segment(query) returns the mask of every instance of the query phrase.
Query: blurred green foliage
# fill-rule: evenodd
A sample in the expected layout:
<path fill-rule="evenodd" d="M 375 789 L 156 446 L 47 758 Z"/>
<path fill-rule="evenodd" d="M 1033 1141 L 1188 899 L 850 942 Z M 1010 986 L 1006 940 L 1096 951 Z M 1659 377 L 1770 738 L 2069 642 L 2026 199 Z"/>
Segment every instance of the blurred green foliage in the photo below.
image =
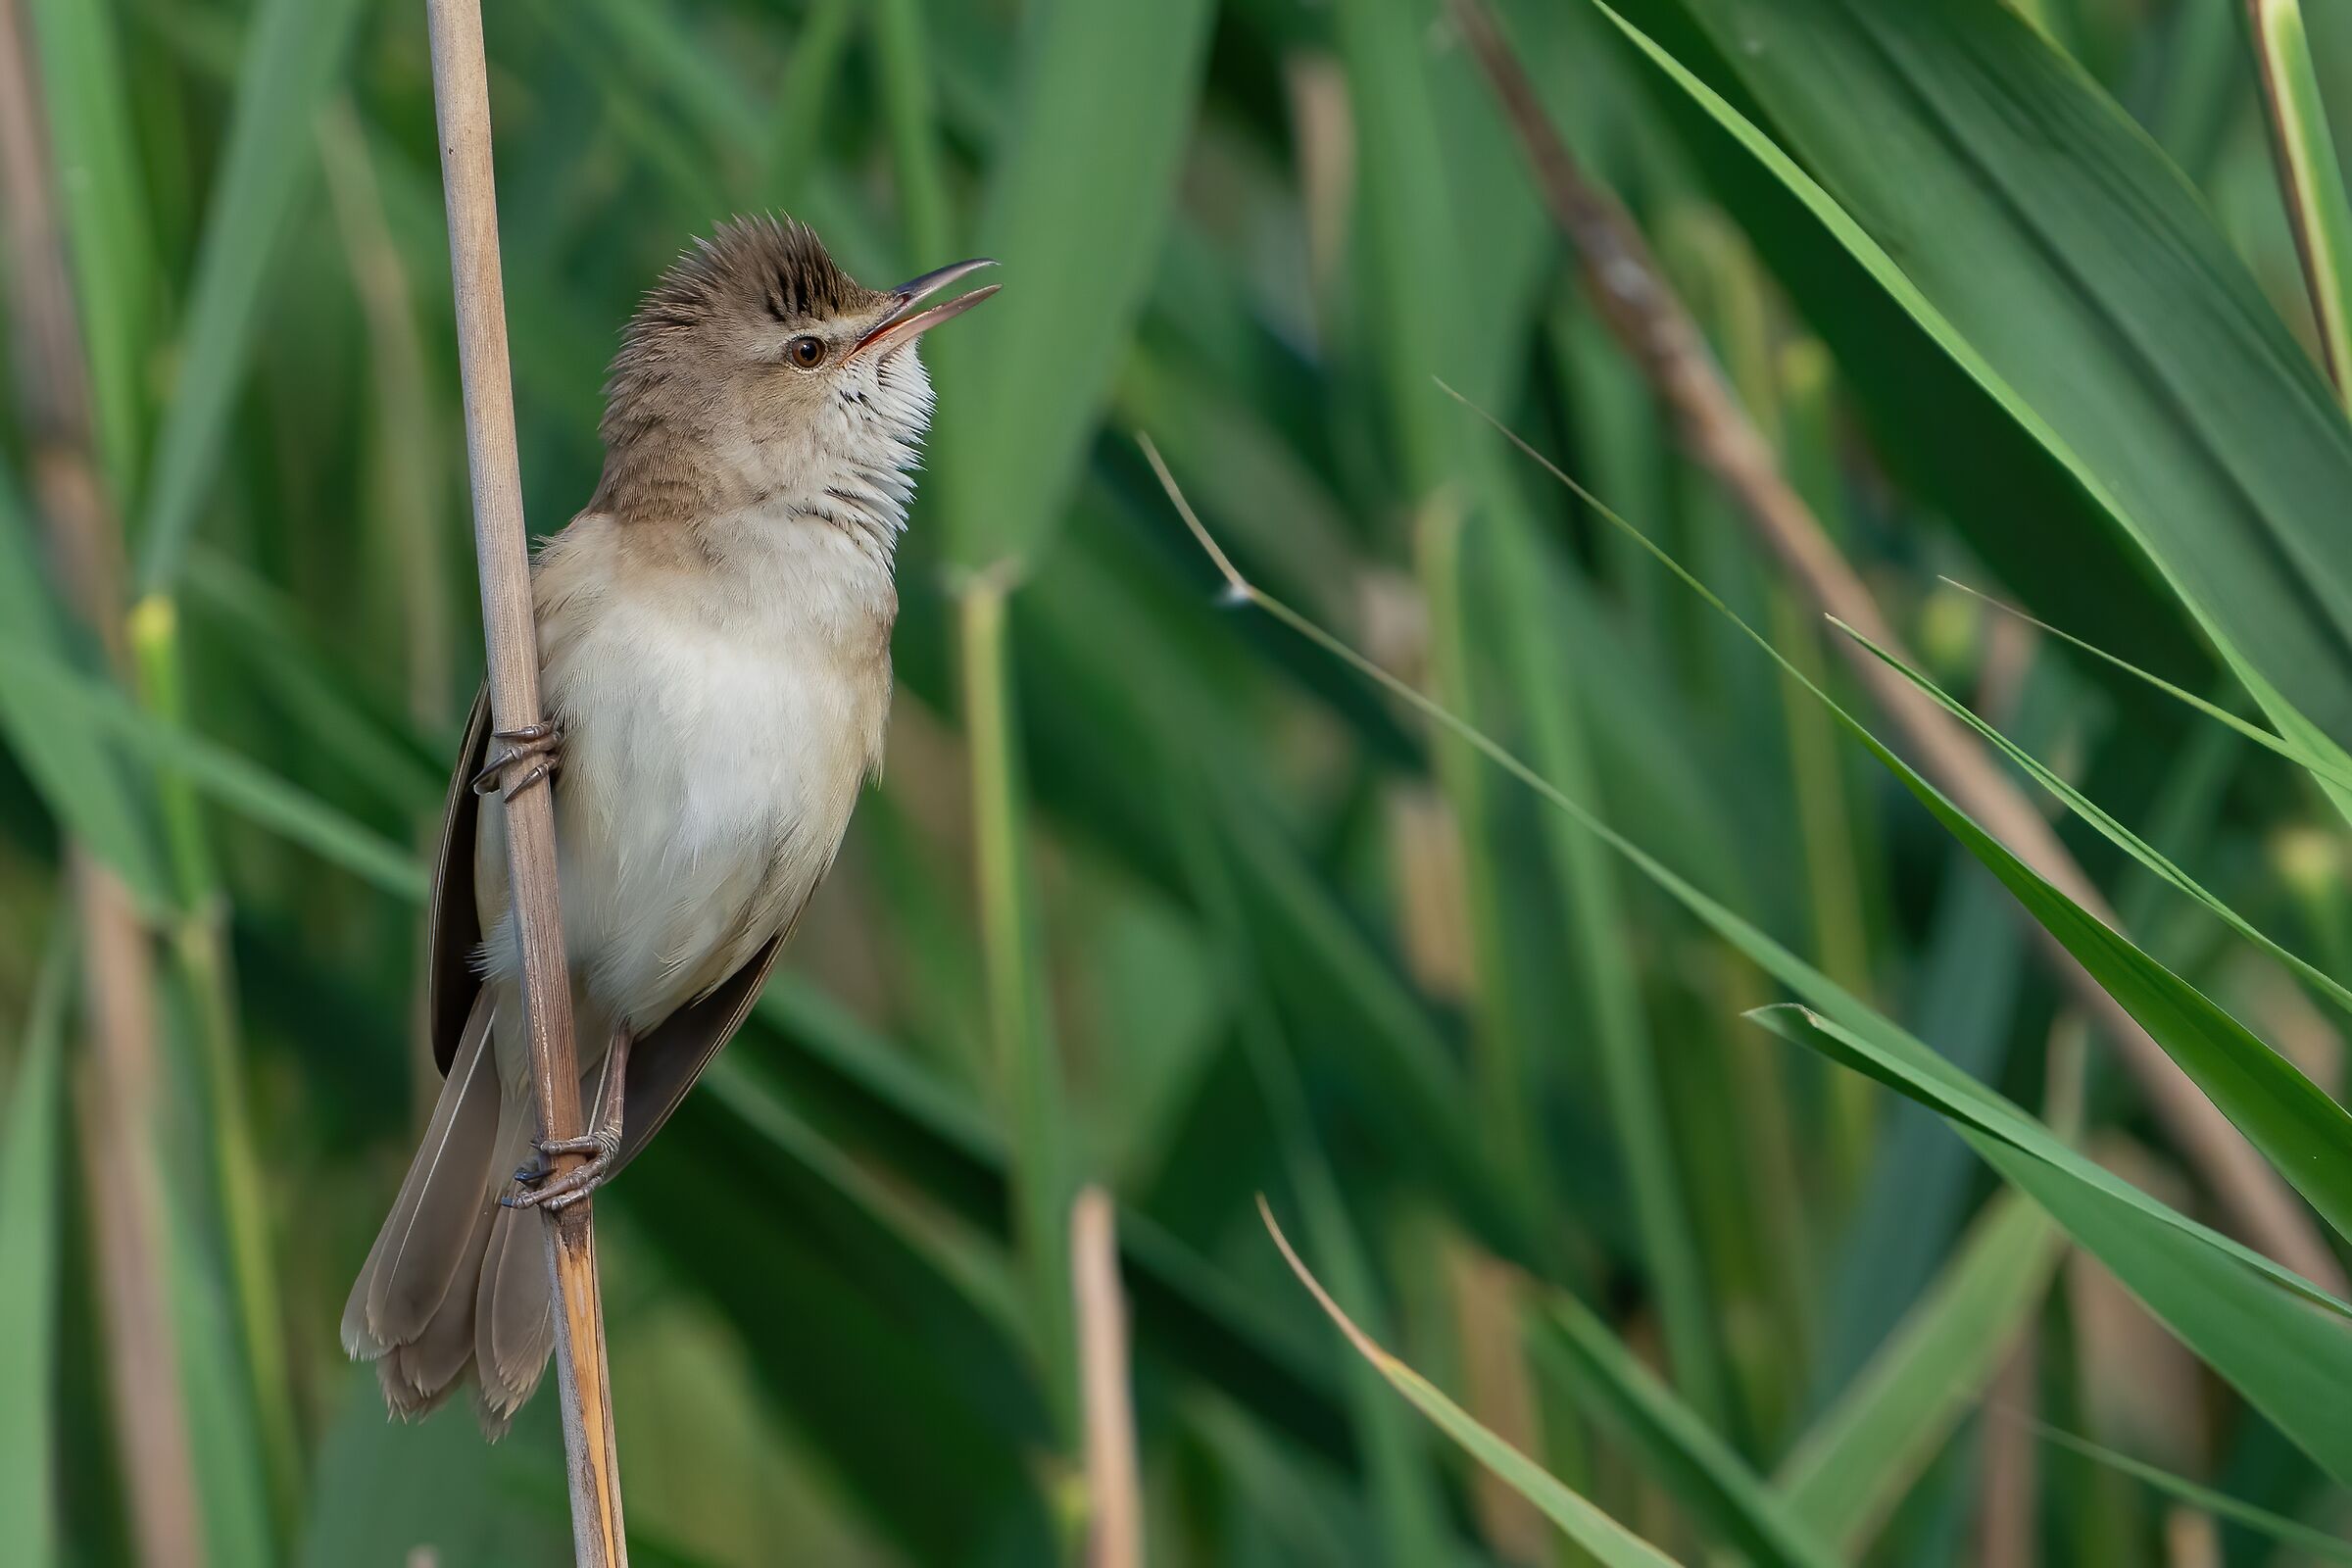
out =
<path fill-rule="evenodd" d="M 983 250 L 1003 260 L 1004 299 L 938 341 L 939 428 L 904 553 L 892 762 L 752 1026 L 598 1210 L 633 1554 L 647 1564 L 1074 1561 L 1084 1534 L 1061 1213 L 1083 1181 L 1117 1195 L 1152 1554 L 1160 1563 L 1497 1563 L 1675 1560 L 1940 1565 L 1968 1558 L 2006 1475 L 2039 1474 L 2028 1533 L 2050 1562 L 2154 1562 L 2180 1510 L 2216 1509 L 2218 1562 L 2313 1562 L 2352 1518 L 2352 1349 L 2341 1306 L 2206 1232 L 2218 1206 L 2048 979 L 2026 919 L 2067 939 L 2331 1222 L 2352 1214 L 2338 982 L 2352 981 L 2343 749 L 2352 733 L 2352 434 L 2322 375 L 2244 24 L 2215 0 L 1778 0 L 1503 6 L 1514 43 L 1578 156 L 1629 204 L 1791 477 L 1950 698 L 2012 743 L 2139 947 L 2119 944 L 1851 730 L 1901 745 L 1589 308 L 1504 122 L 1437 0 L 513 0 L 487 8 L 507 284 L 529 517 L 552 532 L 593 489 L 602 370 L 637 295 L 688 239 L 735 211 L 790 210 L 876 284 Z M 0 1562 L 131 1561 L 87 1200 L 93 1160 L 67 846 L 120 871 L 155 938 L 166 1282 L 212 1563 L 555 1564 L 569 1540 L 551 1396 L 491 1450 L 460 1413 L 396 1427 L 333 1329 L 431 1088 L 417 1032 L 419 906 L 444 763 L 481 667 L 423 10 L 329 0 L 22 0 L 92 383 L 94 460 L 129 568 L 126 664 L 110 671 L 43 556 L 20 419 L 0 441 Z M 1145 431 L 1248 580 L 1475 728 L 1446 728 L 1262 612 L 1228 604 L 1140 453 Z M 2002 616 L 1938 574 L 1998 595 L 2281 738 L 2266 753 L 2113 664 Z M 1703 582 L 1788 667 L 1601 514 L 1514 454 L 1435 381 L 1493 411 Z M 1257 1218 L 1260 1192 L 1345 1312 L 1403 1363 L 1359 1360 L 1298 1290 Z M 2352 123 L 2352 24 L 2314 7 L 2311 79 Z"/>

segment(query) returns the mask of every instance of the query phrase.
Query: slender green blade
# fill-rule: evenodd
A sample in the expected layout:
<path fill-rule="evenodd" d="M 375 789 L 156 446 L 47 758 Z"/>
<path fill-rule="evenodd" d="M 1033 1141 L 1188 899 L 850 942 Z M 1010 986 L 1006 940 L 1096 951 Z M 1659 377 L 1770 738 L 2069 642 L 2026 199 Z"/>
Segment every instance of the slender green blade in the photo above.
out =
<path fill-rule="evenodd" d="M 1350 1410 L 1365 1459 L 1365 1486 L 1382 1527 L 1385 1560 L 1402 1567 L 1444 1560 L 1448 1543 L 1442 1498 L 1426 1439 L 1380 1387 L 1374 1369 L 1351 1363 L 1348 1385 Z M 1338 1293 L 1356 1304 L 1375 1329 L 1380 1328 L 1373 1267 L 1327 1164 L 1305 1137 L 1295 1134 L 1290 1138 L 1294 1177 L 1311 1243 L 1325 1261 Z"/>
<path fill-rule="evenodd" d="M 1598 1394 L 1612 1416 L 1643 1454 L 1648 1468 L 1733 1546 L 1760 1568 L 1827 1568 L 1838 1560 L 1797 1510 L 1772 1493 L 1737 1451 L 1643 1365 L 1590 1308 L 1572 1298 L 1554 1294 L 1532 1313 L 1529 1332 L 1537 1366 L 1566 1372 L 1572 1392 L 1589 1389 Z"/>
<path fill-rule="evenodd" d="M 2212 1250 L 2180 1248 L 2158 1219 L 2101 1187 L 2073 1181 L 2067 1174 L 2013 1148 L 1974 1136 L 1971 1141 L 1997 1171 L 2033 1196 L 2082 1246 L 2096 1255 L 2168 1328 L 2338 1483 L 2352 1484 L 2352 1342 L 2339 1321 L 2253 1286 L 2241 1270 Z"/>
<path fill-rule="evenodd" d="M 821 0 L 808 10 L 778 89 L 765 141 L 763 184 L 795 200 L 808 182 L 828 98 L 837 77 L 849 38 L 854 6 L 843 0 Z M 926 267 L 940 263 L 927 260 L 916 265 Z"/>
<path fill-rule="evenodd" d="M 58 1559 L 56 1443 L 53 1427 L 61 1225 L 66 1200 L 60 1165 L 64 1110 L 61 1060 L 74 956 L 71 922 L 61 921 L 44 958 L 0 1125 L 0 1556 L 29 1568 L 47 1568 Z"/>
<path fill-rule="evenodd" d="M 1495 780 L 1470 747 L 1445 737 L 1438 746 L 1437 772 L 1450 814 L 1463 889 L 1476 1023 L 1471 1065 L 1473 1106 L 1504 1188 L 1531 1201 L 1531 1229 L 1540 1236 L 1557 1231 L 1548 1199 L 1558 1185 L 1549 1177 L 1537 1118 L 1544 1098 L 1509 933 L 1511 920 L 1496 845 Z M 1441 498 L 1426 508 L 1415 537 L 1419 575 L 1428 615 L 1430 678 L 1440 700 L 1456 712 L 1478 712 L 1469 627 L 1485 598 L 1469 588 L 1463 519 L 1458 509 Z"/>
<path fill-rule="evenodd" d="M 1775 1483 L 1792 1513 L 1853 1555 L 1866 1546 L 1979 1398 L 2045 1293 L 2063 1246 L 2063 1236 L 2045 1213 L 2019 1192 L 1996 1197 L 1971 1228 L 1945 1268 L 1853 1383 L 1805 1434 L 1780 1467 Z"/>
<path fill-rule="evenodd" d="M 94 0 L 34 0 L 28 9 L 39 53 L 41 81 L 59 200 L 65 213 L 99 444 L 117 507 L 127 507 L 137 492 L 146 415 L 145 372 L 154 348 L 153 321 L 159 291 L 155 245 L 132 125 L 122 55 L 115 33 L 115 6 Z"/>
<path fill-rule="evenodd" d="M 1906 1102 L 1880 1117 L 1882 1134 L 1853 1218 L 1838 1240 L 1838 1280 L 1828 1295 L 1823 1357 L 1813 1385 L 1816 1409 L 1850 1386 L 1942 1272 L 1982 1178 L 1976 1160 L 1931 1108 Z M 2027 936 L 2006 893 L 1988 878 L 1960 871 L 1965 852 L 1954 847 L 1931 940 L 1902 1013 L 1917 1032 L 1933 1033 L 1938 1052 L 1977 1079 L 1997 1081 L 2021 1045 L 2013 1028 L 2025 982 Z"/>
<path fill-rule="evenodd" d="M 2125 660 L 2058 626 L 1985 596 L 1965 584 L 1948 578 L 1944 581 L 2122 672 L 2310 772 L 2320 783 L 2352 790 L 2352 760 L 2331 749 L 2325 754 L 2276 734 L 2184 688 Z"/>
<path fill-rule="evenodd" d="M 980 250 L 1003 264 L 1004 294 L 938 337 L 939 384 L 945 414 L 932 442 L 950 557 L 969 568 L 1027 558 L 1050 537 L 1066 503 L 1093 423 L 1156 261 L 1208 31 L 1205 0 L 1042 0 L 1024 21 L 1022 91 L 978 224 Z"/>
<path fill-rule="evenodd" d="M 1259 1206 L 1267 1227 L 1294 1272 L 1360 1355 L 1428 1419 L 1480 1463 L 1541 1510 L 1574 1543 L 1609 1568 L 1656 1568 L 1675 1561 L 1632 1533 L 1585 1497 L 1560 1483 L 1528 1456 L 1477 1421 L 1414 1370 L 1383 1349 L 1345 1314 L 1294 1251 L 1261 1198 Z"/>
<path fill-rule="evenodd" d="M 1016 1245 L 1023 1257 L 1036 1343 L 1058 1414 L 1074 1432 L 1078 1398 L 1074 1311 L 1070 1290 L 1068 1213 L 1079 1186 L 1063 1076 L 1045 986 L 1045 957 L 1037 909 L 1009 660 L 1006 597 L 999 583 L 985 580 L 962 596 L 964 721 L 971 750 L 974 853 L 990 1029 L 999 1093 L 1009 1123 Z"/>
<path fill-rule="evenodd" d="M 316 166 L 315 121 L 332 89 L 362 10 L 360 0 L 262 0 L 250 20 L 232 116 L 182 317 L 185 334 L 176 354 L 179 370 L 157 440 L 138 542 L 138 585 L 142 595 L 170 585 L 176 577 L 226 438 L 279 238 Z"/>
<path fill-rule="evenodd" d="M 302 737 L 304 746 L 336 762 L 347 779 L 389 808 L 412 813 L 437 809 L 448 784 L 446 760 L 434 748 L 455 746 L 454 737 L 433 737 L 430 744 L 391 711 L 304 628 L 295 608 L 259 577 L 225 558 L 200 548 L 190 554 L 180 606 L 189 620 L 218 636 Z"/>
<path fill-rule="evenodd" d="M 722 158 L 737 158 L 759 146 L 764 133 L 761 112 L 721 52 L 711 49 L 681 24 L 675 7 L 662 0 L 597 0 L 582 9 L 608 33 L 615 54 L 629 63 L 632 74 L 643 79 L 671 82 L 679 109 L 694 118 L 709 148 Z M 779 95 L 789 107 L 795 96 L 789 89 Z"/>
<path fill-rule="evenodd" d="M 2255 0 L 2250 7 L 2258 65 L 2271 110 L 2281 179 L 2327 365 L 2341 400 L 2352 398 L 2352 217 L 2298 0 Z"/>
<path fill-rule="evenodd" d="M 270 1564 L 277 1560 L 270 1512 L 270 1461 L 257 1425 L 254 1384 L 245 1374 L 232 1303 L 232 1286 L 214 1254 L 193 1189 L 167 1182 L 161 1197 L 166 1232 L 163 1262 L 170 1281 L 172 1316 L 185 1396 L 195 1485 L 200 1493 L 208 1561 Z"/>
<path fill-rule="evenodd" d="M 2132 1477 L 2215 1518 L 2234 1523 L 2292 1549 L 2330 1562 L 2352 1563 L 2352 1544 L 2124 1453 L 2075 1435 L 2035 1422 L 2031 1427 L 2045 1442 Z"/>

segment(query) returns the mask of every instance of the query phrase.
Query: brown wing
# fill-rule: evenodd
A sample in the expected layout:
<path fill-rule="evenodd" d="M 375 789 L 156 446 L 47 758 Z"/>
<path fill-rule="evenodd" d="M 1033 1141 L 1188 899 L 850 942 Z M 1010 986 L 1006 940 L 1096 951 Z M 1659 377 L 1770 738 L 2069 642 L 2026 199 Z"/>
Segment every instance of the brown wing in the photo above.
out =
<path fill-rule="evenodd" d="M 480 987 L 473 959 L 481 942 L 474 884 L 474 848 L 481 805 L 469 785 L 486 761 L 491 720 L 486 685 L 477 695 L 467 719 L 446 804 L 430 900 L 427 956 L 427 1014 L 434 1060 L 446 1077 Z"/>
<path fill-rule="evenodd" d="M 631 1049 L 623 1108 L 622 1142 L 613 1169 L 626 1165 L 676 1109 L 708 1064 L 743 1025 L 799 920 L 795 919 L 714 991 L 674 1013 Z"/>
<path fill-rule="evenodd" d="M 446 1076 L 480 987 L 473 959 L 481 941 L 474 886 L 474 851 L 481 804 L 469 784 L 486 763 L 491 722 L 486 688 L 477 696 L 468 719 L 446 805 L 429 909 L 427 1006 L 435 1061 Z M 783 931 L 713 991 L 679 1010 L 632 1047 L 624 1102 L 623 1143 L 613 1169 L 625 1165 L 671 1115 L 709 1062 L 743 1024 L 798 921 L 798 913 Z"/>

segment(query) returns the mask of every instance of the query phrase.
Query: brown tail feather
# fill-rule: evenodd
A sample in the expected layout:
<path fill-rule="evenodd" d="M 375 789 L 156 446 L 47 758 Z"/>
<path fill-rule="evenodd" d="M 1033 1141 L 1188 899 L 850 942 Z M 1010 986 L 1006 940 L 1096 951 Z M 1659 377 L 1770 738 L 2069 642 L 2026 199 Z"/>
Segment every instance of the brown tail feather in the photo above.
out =
<path fill-rule="evenodd" d="M 501 1091 L 489 1051 L 490 1009 L 486 995 L 476 1007 L 410 1170 L 348 1300 L 342 1323 L 344 1346 L 353 1355 L 371 1359 L 420 1337 L 466 1260 L 466 1247 L 482 1207 L 490 1202 L 490 1165 L 499 1119 Z"/>
<path fill-rule="evenodd" d="M 341 1325 L 344 1348 L 357 1358 L 375 1360 L 388 1406 L 407 1419 L 426 1413 L 454 1391 L 473 1364 L 486 1255 L 514 1214 L 498 1206 L 496 1199 L 530 1153 L 528 1113 L 509 1116 L 491 1043 L 491 988 L 486 988 L 475 1005 L 416 1156 L 349 1298 Z"/>
<path fill-rule="evenodd" d="M 501 1209 L 494 1223 L 484 1257 L 473 1314 L 474 1344 L 473 1358 L 478 1378 L 477 1414 L 484 1432 L 493 1439 L 503 1435 L 513 1417 L 536 1388 L 551 1358 L 554 1341 L 552 1283 L 538 1217 L 525 1211 Z"/>
<path fill-rule="evenodd" d="M 434 1409 L 473 1371 L 479 1379 L 477 1409 L 485 1433 L 495 1441 L 533 1392 L 551 1358 L 554 1337 L 552 1287 L 536 1214 L 498 1205 L 517 1167 L 531 1160 L 532 1105 L 503 1081 L 492 1022 L 494 987 L 485 987 L 466 1025 L 419 1151 L 349 1298 L 342 1322 L 342 1343 L 355 1358 L 374 1360 L 389 1408 L 407 1420 Z M 601 1087 L 601 1051 L 583 1072 L 582 1096 L 592 1104 Z"/>
<path fill-rule="evenodd" d="M 438 1404 L 462 1380 L 473 1355 L 473 1302 L 484 1251 L 496 1207 L 485 1204 L 465 1246 L 459 1269 L 433 1317 L 416 1340 L 394 1347 L 375 1362 L 388 1405 L 405 1419 L 417 1418 Z"/>

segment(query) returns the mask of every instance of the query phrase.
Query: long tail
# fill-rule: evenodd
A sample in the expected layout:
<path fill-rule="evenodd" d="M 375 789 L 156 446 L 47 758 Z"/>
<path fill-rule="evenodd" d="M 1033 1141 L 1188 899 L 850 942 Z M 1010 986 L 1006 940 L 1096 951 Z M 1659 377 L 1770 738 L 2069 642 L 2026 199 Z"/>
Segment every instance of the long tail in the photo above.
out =
<path fill-rule="evenodd" d="M 349 1298 L 341 1325 L 342 1344 L 353 1357 L 373 1360 L 389 1406 L 406 1420 L 432 1410 L 474 1371 L 479 1378 L 478 1412 L 486 1435 L 499 1438 L 543 1374 L 553 1348 L 551 1286 L 535 1216 L 497 1204 L 516 1168 L 531 1159 L 532 1109 L 525 1098 L 503 1089 L 492 1038 L 494 986 L 485 986 L 463 1035 L 419 1150 Z"/>

